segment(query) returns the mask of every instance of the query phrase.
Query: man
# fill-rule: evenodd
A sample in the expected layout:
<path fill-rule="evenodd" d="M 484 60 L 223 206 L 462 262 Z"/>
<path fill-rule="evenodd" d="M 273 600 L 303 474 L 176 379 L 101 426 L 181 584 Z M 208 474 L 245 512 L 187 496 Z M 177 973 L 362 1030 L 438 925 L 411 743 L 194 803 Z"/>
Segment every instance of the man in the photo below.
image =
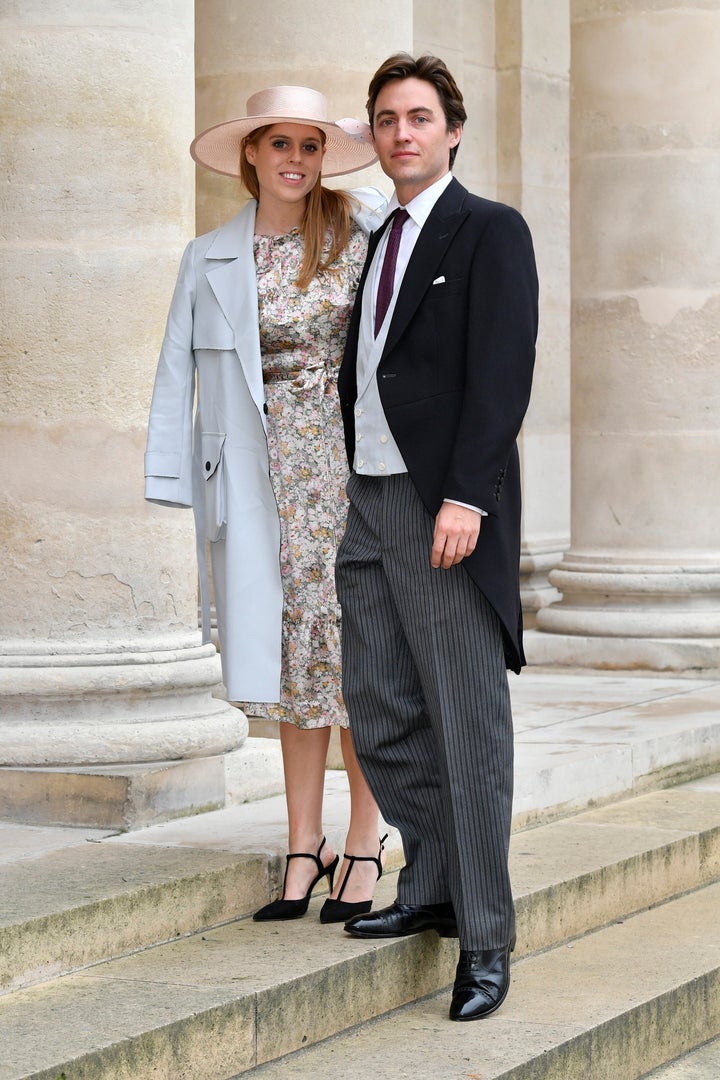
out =
<path fill-rule="evenodd" d="M 452 1020 L 472 1020 L 492 1014 L 507 995 L 516 924 L 507 864 L 512 804 L 513 735 L 506 667 L 519 671 L 524 662 L 519 591 L 520 481 L 516 439 L 530 395 L 537 321 L 537 281 L 531 238 L 525 222 L 514 209 L 470 195 L 450 173 L 466 117 L 461 94 L 445 64 L 434 56 L 415 59 L 404 53 L 389 57 L 370 82 L 368 112 L 381 165 L 396 187 L 388 210 L 406 209 L 372 237 L 338 382 L 350 464 L 348 526 L 338 555 L 337 582 L 343 613 L 343 688 L 357 754 L 386 820 L 400 828 L 406 859 L 393 906 L 351 918 L 344 928 L 354 936 L 373 938 L 402 936 L 428 929 L 460 939 L 460 955 L 450 1011 Z M 387 284 L 395 247 L 398 259 Z"/>

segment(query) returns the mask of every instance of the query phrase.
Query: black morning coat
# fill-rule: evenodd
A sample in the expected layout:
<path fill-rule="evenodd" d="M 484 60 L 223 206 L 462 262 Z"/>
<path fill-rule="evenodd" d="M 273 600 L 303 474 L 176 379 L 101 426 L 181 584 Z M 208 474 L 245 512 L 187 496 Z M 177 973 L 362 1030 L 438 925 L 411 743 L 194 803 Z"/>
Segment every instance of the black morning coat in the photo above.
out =
<path fill-rule="evenodd" d="M 433 518 L 445 497 L 485 509 L 476 550 L 461 563 L 495 610 L 503 625 L 507 666 L 517 672 L 525 662 L 522 641 L 522 614 L 519 590 L 521 492 L 517 436 L 528 405 L 534 363 L 538 313 L 538 284 L 531 235 L 521 215 L 510 207 L 472 195 L 454 178 L 439 198 L 420 233 L 403 278 L 377 374 L 380 397 L 388 423 L 418 493 Z M 355 453 L 354 408 L 356 396 L 356 360 L 362 292 L 372 256 L 383 231 L 373 234 L 351 321 L 338 383 L 350 467 Z"/>

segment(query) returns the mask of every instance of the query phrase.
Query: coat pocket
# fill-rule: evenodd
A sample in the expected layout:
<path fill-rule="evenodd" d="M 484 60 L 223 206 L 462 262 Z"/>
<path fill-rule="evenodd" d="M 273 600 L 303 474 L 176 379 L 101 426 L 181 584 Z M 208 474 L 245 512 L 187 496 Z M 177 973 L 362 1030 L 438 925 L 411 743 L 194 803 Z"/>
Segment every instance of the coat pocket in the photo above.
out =
<path fill-rule="evenodd" d="M 224 455 L 223 451 L 226 438 L 226 433 L 208 433 L 201 434 L 202 460 L 202 467 L 205 484 L 205 529 L 207 539 L 213 542 L 225 539 L 227 522 L 227 496 Z"/>

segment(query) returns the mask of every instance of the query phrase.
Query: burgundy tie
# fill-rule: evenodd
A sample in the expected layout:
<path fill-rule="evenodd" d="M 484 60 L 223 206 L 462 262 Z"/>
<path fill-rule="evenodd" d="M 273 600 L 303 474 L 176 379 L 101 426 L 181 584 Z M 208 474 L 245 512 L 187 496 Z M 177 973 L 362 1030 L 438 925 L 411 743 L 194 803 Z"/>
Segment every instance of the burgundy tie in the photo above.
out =
<path fill-rule="evenodd" d="M 396 263 L 403 225 L 409 216 L 408 212 L 403 208 L 399 208 L 394 211 L 393 220 L 387 243 L 377 291 L 375 321 L 375 336 L 377 336 L 384 319 L 393 294 Z"/>

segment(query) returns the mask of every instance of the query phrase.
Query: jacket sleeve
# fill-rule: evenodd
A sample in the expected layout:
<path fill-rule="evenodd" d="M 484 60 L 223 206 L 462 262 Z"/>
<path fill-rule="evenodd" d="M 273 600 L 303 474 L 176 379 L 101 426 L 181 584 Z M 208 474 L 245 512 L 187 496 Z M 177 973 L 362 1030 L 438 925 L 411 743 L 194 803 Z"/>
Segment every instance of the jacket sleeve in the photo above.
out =
<path fill-rule="evenodd" d="M 192 506 L 192 433 L 195 386 L 195 366 L 192 345 L 195 292 L 194 242 L 190 242 L 184 252 L 171 304 L 156 374 L 149 418 L 147 444 L 145 456 L 145 499 L 164 505 L 186 507 Z"/>
<path fill-rule="evenodd" d="M 480 507 L 491 515 L 498 511 L 506 472 L 529 401 L 534 363 L 538 313 L 538 284 L 531 236 L 523 217 L 512 208 L 501 206 L 494 214 L 479 237 L 471 269 L 466 350 L 465 392 L 450 463 L 443 491 L 444 497 Z"/>

